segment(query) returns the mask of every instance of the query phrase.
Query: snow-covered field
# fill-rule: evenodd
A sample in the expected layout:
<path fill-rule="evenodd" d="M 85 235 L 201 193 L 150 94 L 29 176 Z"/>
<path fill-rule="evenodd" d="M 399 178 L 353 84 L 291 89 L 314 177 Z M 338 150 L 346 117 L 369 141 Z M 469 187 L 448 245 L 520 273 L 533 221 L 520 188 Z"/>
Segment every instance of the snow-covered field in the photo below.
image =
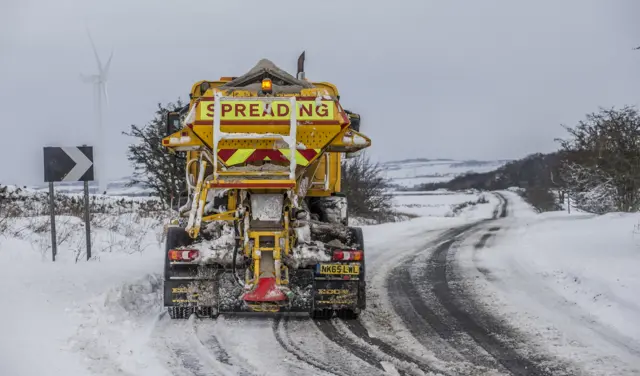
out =
<path fill-rule="evenodd" d="M 508 161 L 470 161 L 443 159 L 435 159 L 431 160 L 413 160 L 385 162 L 383 165 L 386 176 L 390 179 L 392 184 L 402 187 L 410 187 L 417 186 L 421 184 L 443 182 L 451 180 L 457 176 L 472 172 L 477 173 L 489 172 L 498 168 L 505 164 Z"/>
<path fill-rule="evenodd" d="M 92 230 L 95 260 L 84 260 L 84 229 L 81 219 L 71 216 L 58 218 L 59 249 L 56 263 L 52 263 L 46 216 L 15 219 L 0 238 L 0 253 L 6 266 L 3 271 L 4 293 L 0 316 L 0 375 L 189 375 L 374 374 L 395 375 L 401 370 L 408 374 L 495 375 L 504 373 L 483 371 L 455 352 L 438 350 L 442 344 L 427 332 L 421 336 L 400 311 L 388 289 L 391 276 L 409 256 L 429 257 L 433 249 L 424 247 L 452 228 L 496 216 L 501 200 L 491 193 L 428 193 L 394 196 L 396 210 L 418 216 L 408 221 L 363 227 L 366 244 L 369 305 L 360 321 L 370 337 L 355 337 L 356 330 L 338 322 L 332 325 L 340 337 L 329 341 L 325 330 L 302 321 L 281 322 L 269 320 L 226 317 L 213 321 L 172 321 L 162 314 L 162 221 L 138 215 L 135 210 L 101 214 Z M 461 238 L 455 253 L 455 269 L 462 277 L 461 283 L 487 311 L 520 329 L 534 347 L 580 366 L 575 368 L 586 375 L 640 375 L 640 278 L 635 270 L 640 263 L 640 235 L 634 234 L 640 215 L 613 214 L 595 217 L 580 212 L 536 214 L 514 193 L 504 192 L 508 200 L 508 217 L 492 221 Z M 352 348 L 362 348 L 379 360 L 379 364 L 356 352 Z M 324 372 L 317 368 L 339 363 L 342 371 Z M 417 371 L 411 363 L 424 364 L 430 372 Z M 321 364 L 313 368 L 299 359 Z M 387 355 L 395 351 L 402 352 L 396 359 Z M 376 342 L 375 346 L 364 343 L 362 338 Z"/>
<path fill-rule="evenodd" d="M 420 192 L 419 191 L 406 194 L 398 194 L 394 195 L 394 209 L 401 213 L 405 213 L 416 216 L 437 217 L 449 217 L 458 215 L 459 210 L 463 216 L 469 217 L 474 215 L 479 203 L 491 203 L 496 204 L 497 200 L 495 196 L 491 194 L 474 192 Z"/>

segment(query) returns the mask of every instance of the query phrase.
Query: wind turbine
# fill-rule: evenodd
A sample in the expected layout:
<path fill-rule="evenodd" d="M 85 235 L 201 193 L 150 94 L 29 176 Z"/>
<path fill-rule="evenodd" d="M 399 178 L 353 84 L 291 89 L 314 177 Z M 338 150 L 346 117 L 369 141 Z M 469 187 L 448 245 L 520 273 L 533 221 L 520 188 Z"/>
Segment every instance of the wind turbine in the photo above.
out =
<path fill-rule="evenodd" d="M 106 192 L 107 184 L 107 175 L 105 169 L 106 165 L 104 155 L 103 116 L 103 108 L 102 106 L 103 96 L 106 103 L 107 108 L 109 104 L 107 86 L 107 82 L 109 70 L 113 55 L 113 50 L 104 66 L 103 66 L 88 28 L 87 33 L 92 47 L 98 68 L 98 73 L 91 75 L 81 75 L 83 82 L 94 84 L 94 107 L 97 129 L 97 139 L 96 151 L 94 161 L 94 165 L 99 166 L 96 170 L 97 179 L 99 184 L 99 192 Z"/>

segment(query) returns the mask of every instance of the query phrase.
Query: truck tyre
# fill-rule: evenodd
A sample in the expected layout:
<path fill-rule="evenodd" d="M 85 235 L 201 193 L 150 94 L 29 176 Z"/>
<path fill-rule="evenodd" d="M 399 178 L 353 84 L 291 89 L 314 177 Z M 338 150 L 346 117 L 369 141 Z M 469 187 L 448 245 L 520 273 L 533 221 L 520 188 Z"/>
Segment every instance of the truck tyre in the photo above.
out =
<path fill-rule="evenodd" d="M 328 320 L 332 318 L 334 311 L 330 309 L 319 309 L 317 310 L 313 310 L 312 314 L 312 318 L 315 320 Z"/>
<path fill-rule="evenodd" d="M 194 311 L 193 307 L 179 307 L 173 306 L 175 307 L 168 307 L 167 310 L 171 319 L 188 319 Z"/>
<path fill-rule="evenodd" d="M 346 320 L 354 320 L 358 318 L 362 310 L 366 309 L 366 254 L 364 244 L 364 238 L 362 230 L 360 227 L 349 227 L 352 241 L 352 246 L 363 252 L 362 267 L 362 276 L 358 288 L 358 304 L 356 309 L 344 309 L 337 313 L 339 317 Z"/>

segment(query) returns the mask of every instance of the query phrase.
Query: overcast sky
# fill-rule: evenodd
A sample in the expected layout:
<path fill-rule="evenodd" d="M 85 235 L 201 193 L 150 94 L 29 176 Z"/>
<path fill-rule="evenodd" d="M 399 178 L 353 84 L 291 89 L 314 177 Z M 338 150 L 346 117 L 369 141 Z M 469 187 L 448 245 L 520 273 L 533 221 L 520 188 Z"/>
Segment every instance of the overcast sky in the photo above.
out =
<path fill-rule="evenodd" d="M 3 135 L 0 150 L 0 183 L 39 184 L 43 182 L 42 146 L 96 145 L 91 85 L 81 82 L 80 75 L 98 71 L 84 26 L 88 25 L 104 62 L 111 49 L 115 50 L 108 87 L 110 100 L 105 127 L 109 175 L 114 179 L 131 173 L 125 152 L 130 140 L 120 134 L 132 124 L 143 125 L 151 119 L 157 104 L 186 98 L 194 81 L 243 74 L 264 56 L 294 74 L 298 53 L 307 50 L 307 79 L 336 83 L 341 93 L 343 105 L 363 115 L 362 131 L 372 138 L 371 155 L 379 161 L 412 157 L 494 159 L 518 158 L 536 151 L 548 152 L 557 148 L 553 138 L 565 135 L 559 124 L 573 124 L 600 106 L 637 105 L 640 98 L 640 52 L 631 49 L 640 43 L 638 20 L 640 2 L 629 0 L 514 1 L 510 0 L 457 1 L 403 0 L 241 1 L 75 0 L 0 0 L 0 105 Z"/>

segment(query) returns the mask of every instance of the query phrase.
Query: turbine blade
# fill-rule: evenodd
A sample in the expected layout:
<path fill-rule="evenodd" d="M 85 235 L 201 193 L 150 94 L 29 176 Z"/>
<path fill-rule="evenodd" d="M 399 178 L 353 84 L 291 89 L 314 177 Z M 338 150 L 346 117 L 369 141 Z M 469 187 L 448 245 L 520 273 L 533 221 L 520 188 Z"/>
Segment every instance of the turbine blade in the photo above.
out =
<path fill-rule="evenodd" d="M 107 88 L 107 84 L 105 81 L 103 84 L 103 90 L 105 98 L 105 103 L 107 106 L 108 108 L 109 104 L 109 98 Z"/>
<path fill-rule="evenodd" d="M 99 70 L 101 76 L 102 74 L 102 65 L 96 48 L 93 40 L 90 33 L 88 27 L 87 29 L 87 33 L 90 40 L 91 44 L 94 54 Z"/>
<path fill-rule="evenodd" d="M 105 81 L 106 81 L 109 73 L 110 66 L 112 59 L 113 55 L 113 51 L 112 51 L 105 66 L 101 73 L 103 77 L 101 78 Z"/>

